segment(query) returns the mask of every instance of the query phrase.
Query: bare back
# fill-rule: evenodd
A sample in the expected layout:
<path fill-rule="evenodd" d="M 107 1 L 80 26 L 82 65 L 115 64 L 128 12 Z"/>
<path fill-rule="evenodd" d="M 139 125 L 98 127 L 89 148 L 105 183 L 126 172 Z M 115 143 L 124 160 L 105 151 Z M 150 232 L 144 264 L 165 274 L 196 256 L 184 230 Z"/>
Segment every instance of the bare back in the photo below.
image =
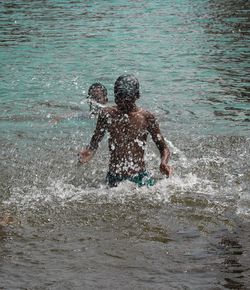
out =
<path fill-rule="evenodd" d="M 153 114 L 136 106 L 136 100 L 140 98 L 138 80 L 132 75 L 125 75 L 118 78 L 114 86 L 115 102 L 117 106 L 105 108 L 99 113 L 97 124 L 89 145 L 84 150 L 79 151 L 79 163 L 85 163 L 91 160 L 106 132 L 109 134 L 109 149 L 110 153 L 109 170 L 108 176 L 116 176 L 124 178 L 130 177 L 137 174 L 145 171 L 145 160 L 144 162 L 145 148 L 148 134 L 150 134 L 160 153 L 161 160 L 160 167 L 160 171 L 167 176 L 170 176 L 172 170 L 168 163 L 170 152 L 164 139 L 160 131 L 159 126 Z"/>
<path fill-rule="evenodd" d="M 158 139 L 156 136 L 159 130 L 158 124 L 156 122 L 154 116 L 150 113 L 140 108 L 134 107 L 136 108 L 127 114 L 123 112 L 116 107 L 111 107 L 103 110 L 98 119 L 97 126 L 93 137 L 90 146 L 96 148 L 95 143 L 99 143 L 99 139 L 101 139 L 106 131 L 109 133 L 109 144 L 110 158 L 109 169 L 112 173 L 124 176 L 128 175 L 132 175 L 145 170 L 145 164 L 144 157 L 145 149 L 148 133 L 151 133 L 153 139 Z"/>
<path fill-rule="evenodd" d="M 107 130 L 110 136 L 109 139 L 110 161 L 109 170 L 117 174 L 125 175 L 129 175 L 137 173 L 145 169 L 144 155 L 146 142 L 148 133 L 147 129 L 148 125 L 147 114 L 144 110 L 136 108 L 136 110 L 131 112 L 127 114 L 122 113 L 116 108 L 111 108 L 107 114 Z"/>

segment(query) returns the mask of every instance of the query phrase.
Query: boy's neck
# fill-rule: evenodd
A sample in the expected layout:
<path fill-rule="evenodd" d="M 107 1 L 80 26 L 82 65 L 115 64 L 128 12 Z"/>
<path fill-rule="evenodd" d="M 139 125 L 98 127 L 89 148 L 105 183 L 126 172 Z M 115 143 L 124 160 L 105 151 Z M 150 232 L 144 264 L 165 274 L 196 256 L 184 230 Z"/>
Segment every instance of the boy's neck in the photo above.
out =
<path fill-rule="evenodd" d="M 127 114 L 137 111 L 138 108 L 137 108 L 136 104 L 132 104 L 134 105 L 127 107 L 123 108 L 125 107 L 120 107 L 118 106 L 119 111 L 123 113 L 123 114 Z"/>

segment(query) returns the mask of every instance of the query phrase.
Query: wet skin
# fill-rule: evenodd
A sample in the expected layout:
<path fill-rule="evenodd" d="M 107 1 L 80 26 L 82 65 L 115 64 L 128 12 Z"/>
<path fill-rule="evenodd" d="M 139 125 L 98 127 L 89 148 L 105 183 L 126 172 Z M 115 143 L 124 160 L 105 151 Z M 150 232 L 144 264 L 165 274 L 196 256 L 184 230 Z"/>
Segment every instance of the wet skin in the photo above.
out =
<path fill-rule="evenodd" d="M 148 134 L 150 134 L 153 140 L 160 151 L 161 157 L 160 171 L 167 176 L 171 175 L 171 167 L 167 164 L 170 156 L 170 153 L 165 141 L 160 131 L 159 126 L 153 114 L 140 108 L 135 105 L 136 98 L 132 100 L 124 100 L 122 101 L 116 100 L 117 106 L 103 109 L 98 118 L 96 128 L 90 142 L 90 145 L 79 153 L 79 162 L 84 163 L 88 162 L 93 157 L 94 153 L 97 149 L 100 142 L 104 136 L 106 131 L 109 133 L 109 149 L 110 153 L 109 170 L 111 173 L 123 176 L 130 176 L 145 171 L 145 163 L 144 159 L 145 149 Z"/>
<path fill-rule="evenodd" d="M 90 99 L 91 100 L 104 105 L 107 101 L 107 96 L 104 95 L 101 89 L 102 88 L 97 87 L 92 89 L 91 89 L 89 97 Z"/>

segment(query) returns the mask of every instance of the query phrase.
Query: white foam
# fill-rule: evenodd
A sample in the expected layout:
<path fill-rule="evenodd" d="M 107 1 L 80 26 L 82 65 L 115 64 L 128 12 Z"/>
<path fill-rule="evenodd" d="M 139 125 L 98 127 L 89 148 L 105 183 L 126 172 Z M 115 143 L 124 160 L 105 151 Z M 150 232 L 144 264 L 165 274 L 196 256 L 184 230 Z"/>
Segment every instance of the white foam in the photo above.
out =
<path fill-rule="evenodd" d="M 94 187 L 82 188 L 81 186 L 77 187 L 64 181 L 63 179 L 54 180 L 50 179 L 48 181 L 48 185 L 43 187 L 35 186 L 26 187 L 22 188 L 18 187 L 12 188 L 12 193 L 9 199 L 3 202 L 7 205 L 14 204 L 21 209 L 39 207 L 40 205 L 49 204 L 64 205 L 68 202 L 76 201 L 80 201 L 87 198 L 94 200 L 97 202 L 105 197 L 108 202 L 120 201 L 118 202 L 123 203 L 134 197 L 147 199 L 152 202 L 168 202 L 169 196 L 175 192 L 185 191 L 194 189 L 197 184 L 200 185 L 201 181 L 194 174 L 190 174 L 184 178 L 174 176 L 168 179 L 164 179 L 158 180 L 155 186 L 151 187 L 138 187 L 133 183 L 128 181 L 121 183 L 118 187 L 110 188 L 102 184 L 98 187 Z"/>
<path fill-rule="evenodd" d="M 196 158 L 188 159 L 182 151 L 175 146 L 169 141 L 167 141 L 174 155 L 174 160 L 170 162 L 175 165 L 174 175 L 170 178 L 164 178 L 159 174 L 157 182 L 153 187 L 143 187 L 139 188 L 133 183 L 128 181 L 120 184 L 115 188 L 110 188 L 103 184 L 98 185 L 78 186 L 71 184 L 65 179 L 48 179 L 46 184 L 42 187 L 38 179 L 37 185 L 21 187 L 12 187 L 10 198 L 4 201 L 5 206 L 14 206 L 22 210 L 26 210 L 32 208 L 38 208 L 43 205 L 56 206 L 63 206 L 70 202 L 88 202 L 100 204 L 107 203 L 119 204 L 133 202 L 139 199 L 142 199 L 151 204 L 162 204 L 171 202 L 171 198 L 173 195 L 177 197 L 183 195 L 193 198 L 197 196 L 202 196 L 209 201 L 212 200 L 223 208 L 232 207 L 232 200 L 237 214 L 246 216 L 250 216 L 249 206 L 250 207 L 249 196 L 245 194 L 246 190 L 237 181 L 235 176 L 231 175 L 227 171 L 223 173 L 226 180 L 221 183 L 216 180 L 211 180 L 210 174 L 206 174 L 206 170 L 211 170 L 210 162 L 216 163 L 215 171 L 219 172 L 220 167 L 226 162 L 225 158 L 221 157 L 216 154 L 210 157 L 204 156 L 200 158 Z M 157 179 L 159 160 L 158 156 L 154 152 L 150 152 L 146 157 L 151 171 L 155 174 Z M 199 174 L 200 163 L 203 167 L 203 173 Z M 85 179 L 84 184 L 89 184 Z"/>

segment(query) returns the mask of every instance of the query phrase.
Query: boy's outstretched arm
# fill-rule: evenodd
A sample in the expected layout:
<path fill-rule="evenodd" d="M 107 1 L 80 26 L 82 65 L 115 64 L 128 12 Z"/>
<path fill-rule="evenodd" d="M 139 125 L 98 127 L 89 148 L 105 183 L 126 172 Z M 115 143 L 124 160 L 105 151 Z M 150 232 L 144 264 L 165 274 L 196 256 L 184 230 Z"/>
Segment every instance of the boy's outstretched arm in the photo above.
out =
<path fill-rule="evenodd" d="M 150 113 L 148 120 L 149 122 L 148 126 L 148 130 L 151 135 L 153 140 L 160 152 L 161 160 L 160 169 L 161 173 L 169 177 L 170 176 L 172 175 L 172 169 L 168 164 L 168 162 L 170 158 L 170 151 L 162 135 L 160 130 L 159 125 L 154 116 Z"/>
<path fill-rule="evenodd" d="M 86 148 L 81 150 L 78 154 L 80 163 L 86 163 L 91 160 L 93 156 L 105 134 L 106 126 L 106 119 L 104 114 L 102 113 L 100 113 L 98 117 L 96 128 L 92 137 L 90 143 Z"/>

